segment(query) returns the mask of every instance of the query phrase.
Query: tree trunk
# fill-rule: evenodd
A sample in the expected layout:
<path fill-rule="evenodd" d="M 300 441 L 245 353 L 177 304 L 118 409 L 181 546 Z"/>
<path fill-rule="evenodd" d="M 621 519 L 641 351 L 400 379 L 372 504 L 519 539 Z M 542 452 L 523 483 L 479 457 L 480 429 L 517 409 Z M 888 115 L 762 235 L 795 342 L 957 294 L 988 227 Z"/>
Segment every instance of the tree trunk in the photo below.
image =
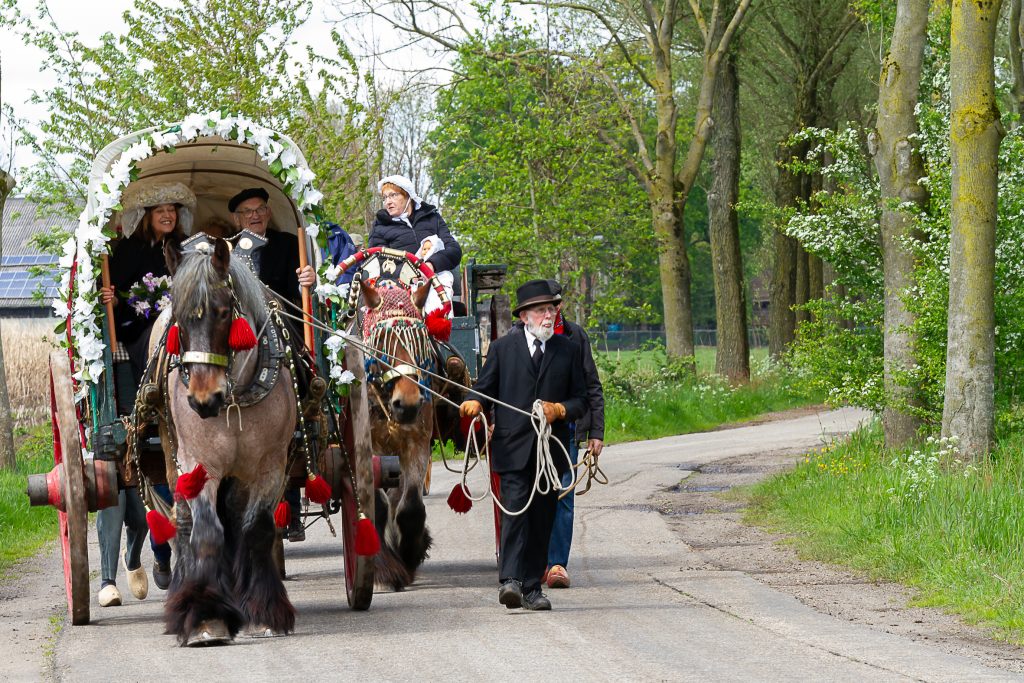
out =
<path fill-rule="evenodd" d="M 906 240 L 916 238 L 916 227 L 909 213 L 892 208 L 894 203 L 911 203 L 924 208 L 928 200 L 927 192 L 919 182 L 925 173 L 921 159 L 911 141 L 919 130 L 914 112 L 918 97 L 930 0 L 899 0 L 890 49 L 881 66 L 877 124 L 868 141 L 880 182 L 882 212 L 880 225 L 882 242 L 884 279 L 884 321 L 883 325 L 885 405 L 883 412 L 883 424 L 886 446 L 899 448 L 916 436 L 923 422 L 909 412 L 914 402 L 913 387 L 899 380 L 899 375 L 916 365 L 915 336 L 911 330 L 917 317 L 907 308 L 908 289 L 913 286 L 914 255 Z"/>
<path fill-rule="evenodd" d="M 809 254 L 798 242 L 796 249 L 796 268 L 794 298 L 794 305 L 798 307 L 794 311 L 795 327 L 799 329 L 800 324 L 809 320 L 809 313 L 802 307 L 809 301 L 809 281 L 808 264 Z"/>
<path fill-rule="evenodd" d="M 721 65 L 714 103 L 716 124 L 712 140 L 714 156 L 712 166 L 712 185 L 708 195 L 709 227 L 715 297 L 717 338 L 715 372 L 735 382 L 749 382 L 750 374 L 746 313 L 747 309 L 739 237 L 738 221 L 735 205 L 739 198 L 740 132 L 738 109 L 738 84 L 734 59 L 730 56 Z"/>
<path fill-rule="evenodd" d="M 16 464 L 16 458 L 13 435 L 13 420 L 7 383 L 2 340 L 0 335 L 0 469 L 13 469 Z M 6 200 L 16 184 L 14 178 L 4 170 L 0 170 L 0 260 L 2 260 L 2 237 L 3 233 L 2 218 Z"/>
<path fill-rule="evenodd" d="M 952 179 L 951 198 L 950 272 L 945 393 L 942 434 L 956 438 L 962 453 L 969 457 L 981 457 L 989 451 L 993 442 L 994 382 L 994 276 L 998 170 L 997 155 L 1002 133 L 994 85 L 994 39 L 1002 0 L 991 0 L 985 3 L 955 0 L 952 9 L 950 64 L 951 121 L 950 142 Z"/>
<path fill-rule="evenodd" d="M 808 260 L 808 296 L 811 301 L 824 299 L 824 261 L 818 256 L 809 253 Z"/>
<path fill-rule="evenodd" d="M 798 245 L 796 240 L 784 234 L 778 226 L 774 232 L 773 243 L 773 268 L 769 296 L 769 351 L 771 358 L 780 359 L 795 338 L 795 314 L 792 308 L 796 301 L 797 255 Z M 793 206 L 796 202 L 799 186 L 799 182 L 792 172 L 780 165 L 776 188 L 776 205 L 780 207 Z M 780 163 L 788 162 L 794 151 L 784 146 L 780 152 Z"/>

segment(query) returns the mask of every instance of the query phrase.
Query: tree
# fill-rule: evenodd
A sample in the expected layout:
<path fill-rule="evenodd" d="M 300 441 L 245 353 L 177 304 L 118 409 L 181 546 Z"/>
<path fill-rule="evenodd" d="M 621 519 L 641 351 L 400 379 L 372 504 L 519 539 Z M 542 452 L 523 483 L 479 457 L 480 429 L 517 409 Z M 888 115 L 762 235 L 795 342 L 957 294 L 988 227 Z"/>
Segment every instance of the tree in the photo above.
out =
<path fill-rule="evenodd" d="M 668 355 L 678 358 L 693 357 L 694 347 L 687 237 L 683 228 L 686 204 L 697 177 L 712 128 L 711 114 L 717 74 L 732 40 L 752 0 L 739 0 L 733 13 L 724 12 L 722 0 L 690 0 L 688 14 L 678 0 L 664 0 L 639 5 L 623 0 L 600 2 L 549 0 L 518 0 L 515 4 L 540 7 L 565 19 L 557 34 L 561 44 L 578 43 L 574 49 L 551 50 L 548 46 L 530 48 L 525 52 L 492 52 L 485 55 L 493 59 L 513 61 L 541 50 L 571 60 L 581 60 L 596 72 L 613 95 L 628 129 L 623 137 L 619 128 L 601 131 L 604 142 L 612 148 L 646 194 L 657 247 Z M 364 1 L 367 13 L 381 18 L 395 29 L 429 39 L 455 53 L 476 37 L 454 2 L 405 0 L 380 3 Z M 693 126 L 680 129 L 681 70 L 677 53 L 694 55 L 699 61 L 695 82 L 683 89 L 694 93 Z M 631 97 L 631 89 L 622 87 L 626 74 L 644 94 L 640 97 Z M 697 37 L 693 45 L 686 40 L 687 29 Z M 427 22 L 432 15 L 439 25 L 433 29 Z M 686 138 L 685 151 L 680 149 L 679 138 Z M 480 5 L 484 14 L 490 13 L 490 5 Z M 647 125 L 653 102 L 653 125 Z"/>
<path fill-rule="evenodd" d="M 14 154 L 14 137 L 10 128 L 13 120 L 11 108 L 0 100 L 0 147 L 5 148 L 0 155 L 0 262 L 2 262 L 3 250 L 3 217 L 6 201 L 16 186 L 15 178 L 10 172 Z M 0 332 L 0 469 L 13 469 L 16 465 L 16 454 L 13 435 L 13 419 L 7 382 L 2 336 Z M 2 62 L 0 62 L 0 84 L 2 84 Z"/>
<path fill-rule="evenodd" d="M 739 89 L 734 58 L 730 55 L 721 68 L 715 94 L 714 113 L 717 121 L 713 136 L 712 186 L 708 195 L 709 225 L 714 281 L 717 338 L 715 371 L 733 381 L 747 382 L 750 378 L 749 349 L 747 334 L 746 301 L 736 205 L 739 198 L 740 154 L 741 147 L 738 103 Z"/>
<path fill-rule="evenodd" d="M 916 364 L 914 328 L 915 317 L 907 302 L 914 279 L 915 256 L 912 241 L 917 239 L 914 219 L 909 208 L 926 210 L 929 196 L 920 180 L 926 175 L 922 161 L 913 141 L 919 132 L 915 112 L 920 85 L 928 20 L 929 0 L 899 0 L 890 48 L 882 63 L 879 85 L 878 117 L 875 129 L 869 136 L 869 146 L 880 182 L 882 209 L 880 224 L 885 285 L 883 334 L 886 407 L 883 413 L 886 446 L 898 447 L 915 437 L 923 421 L 909 409 L 914 400 L 913 390 L 902 377 Z"/>
<path fill-rule="evenodd" d="M 1004 132 L 999 117 L 994 81 L 994 41 L 1002 1 L 975 2 L 953 0 L 950 57 L 950 148 L 952 165 L 948 327 L 945 393 L 941 434 L 956 438 L 962 452 L 975 457 L 988 453 L 994 438 L 994 278 L 999 144 Z"/>
<path fill-rule="evenodd" d="M 333 34 L 337 54 L 294 53 L 294 32 L 310 17 L 312 0 L 256 0 L 242 4 L 223 0 L 186 0 L 169 8 L 153 0 L 136 0 L 133 10 L 125 13 L 126 35 L 103 34 L 97 47 L 83 44 L 75 33 L 62 30 L 50 15 L 45 2 L 39 3 L 38 20 L 9 9 L 3 18 L 46 55 L 41 66 L 57 75 L 58 86 L 33 96 L 34 102 L 46 105 L 51 116 L 23 137 L 38 159 L 24 179 L 32 200 L 52 211 L 76 216 L 84 202 L 88 170 L 92 158 L 115 137 L 152 125 L 177 121 L 190 113 L 224 109 L 290 135 L 305 152 L 327 198 L 324 207 L 328 215 L 362 224 L 371 173 L 363 158 L 374 151 L 365 144 L 377 122 L 356 102 L 360 82 L 354 59 L 337 35 Z"/>

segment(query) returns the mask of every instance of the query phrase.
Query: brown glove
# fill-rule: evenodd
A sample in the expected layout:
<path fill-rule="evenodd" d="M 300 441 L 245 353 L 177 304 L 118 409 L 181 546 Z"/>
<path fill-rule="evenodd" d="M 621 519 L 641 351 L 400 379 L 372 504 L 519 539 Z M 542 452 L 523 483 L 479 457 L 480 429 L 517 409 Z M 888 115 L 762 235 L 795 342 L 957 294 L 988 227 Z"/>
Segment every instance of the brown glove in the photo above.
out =
<path fill-rule="evenodd" d="M 461 417 L 476 417 L 482 412 L 483 408 L 482 404 L 476 400 L 466 400 L 460 405 L 459 412 Z"/>
<path fill-rule="evenodd" d="M 560 403 L 553 403 L 542 401 L 542 405 L 545 417 L 548 424 L 552 424 L 555 420 L 564 419 L 566 415 L 566 411 L 564 405 Z"/>

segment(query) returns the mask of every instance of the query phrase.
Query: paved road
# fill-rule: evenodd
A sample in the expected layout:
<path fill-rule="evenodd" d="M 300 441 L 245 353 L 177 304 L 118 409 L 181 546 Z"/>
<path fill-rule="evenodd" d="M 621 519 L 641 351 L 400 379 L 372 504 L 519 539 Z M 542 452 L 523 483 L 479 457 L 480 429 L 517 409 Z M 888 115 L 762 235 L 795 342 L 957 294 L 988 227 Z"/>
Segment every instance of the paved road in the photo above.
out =
<path fill-rule="evenodd" d="M 142 603 L 131 599 L 121 608 L 93 609 L 93 625 L 67 628 L 57 637 L 49 669 L 57 680 L 81 681 L 199 679 L 231 681 L 270 680 L 537 680 L 750 681 L 783 680 L 877 681 L 902 680 L 951 681 L 1009 680 L 1013 676 L 927 646 L 821 614 L 739 572 L 690 569 L 692 552 L 670 532 L 660 515 L 645 505 L 650 495 L 688 475 L 679 463 L 694 465 L 737 455 L 813 446 L 853 428 L 864 414 L 842 409 L 782 422 L 610 447 L 601 462 L 612 482 L 579 499 L 572 567 L 573 589 L 549 592 L 555 607 L 551 613 L 511 612 L 498 605 L 491 511 L 479 505 L 466 516 L 454 516 L 444 503 L 455 477 L 435 468 L 434 492 L 428 499 L 428 518 L 436 545 L 416 585 L 403 593 L 377 592 L 369 612 L 351 612 L 345 605 L 340 544 L 320 523 L 302 544 L 286 544 L 290 595 L 298 610 L 297 632 L 288 638 L 239 641 L 230 647 L 180 650 L 162 630 L 160 590 Z"/>

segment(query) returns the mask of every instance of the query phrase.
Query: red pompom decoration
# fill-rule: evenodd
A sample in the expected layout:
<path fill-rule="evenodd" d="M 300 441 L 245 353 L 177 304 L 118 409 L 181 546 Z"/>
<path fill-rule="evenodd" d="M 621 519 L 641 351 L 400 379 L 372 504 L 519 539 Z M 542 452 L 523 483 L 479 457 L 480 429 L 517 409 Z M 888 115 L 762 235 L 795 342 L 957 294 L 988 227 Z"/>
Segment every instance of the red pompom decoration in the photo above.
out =
<path fill-rule="evenodd" d="M 229 335 L 229 347 L 234 351 L 241 351 L 248 350 L 256 346 L 257 341 L 252 329 L 247 320 L 239 316 L 233 319 Z"/>
<path fill-rule="evenodd" d="M 283 501 L 278 504 L 274 514 L 275 527 L 283 529 L 289 526 L 291 514 L 289 502 Z"/>
<path fill-rule="evenodd" d="M 165 515 L 155 510 L 151 510 L 146 514 L 146 519 L 153 540 L 158 546 L 166 543 L 176 535 L 176 527 L 169 521 Z"/>
<path fill-rule="evenodd" d="M 357 522 L 355 538 L 355 551 L 358 556 L 372 556 L 377 554 L 380 550 L 380 540 L 376 529 L 372 521 L 361 514 Z"/>
<path fill-rule="evenodd" d="M 450 338 L 452 329 L 452 322 L 447 316 L 444 308 L 434 310 L 426 315 L 425 322 L 428 332 L 431 336 L 441 341 L 447 342 Z"/>
<path fill-rule="evenodd" d="M 169 355 L 180 355 L 179 327 L 175 324 L 170 327 L 166 339 L 166 349 Z"/>
<path fill-rule="evenodd" d="M 310 474 L 305 486 L 307 498 L 311 501 L 321 505 L 328 503 L 332 498 L 332 490 L 330 485 L 321 476 Z"/>
<path fill-rule="evenodd" d="M 195 499 L 198 496 L 208 479 L 208 474 L 203 464 L 199 462 L 191 472 L 183 474 L 179 476 L 175 487 L 175 493 L 187 500 Z"/>
<path fill-rule="evenodd" d="M 461 484 L 456 484 L 449 495 L 447 501 L 450 508 L 458 514 L 465 514 L 472 508 L 473 502 L 466 494 L 465 490 Z"/>

